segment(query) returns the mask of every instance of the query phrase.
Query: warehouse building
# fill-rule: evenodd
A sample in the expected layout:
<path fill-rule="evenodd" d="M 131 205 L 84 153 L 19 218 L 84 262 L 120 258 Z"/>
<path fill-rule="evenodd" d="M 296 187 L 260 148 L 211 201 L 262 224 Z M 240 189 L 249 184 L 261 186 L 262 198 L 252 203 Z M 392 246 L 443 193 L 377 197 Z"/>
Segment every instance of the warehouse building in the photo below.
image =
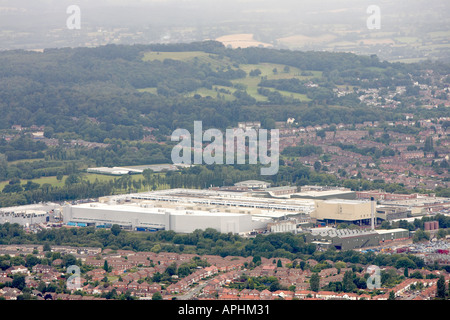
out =
<path fill-rule="evenodd" d="M 157 206 L 147 203 L 127 203 L 123 204 L 109 203 L 86 203 L 73 206 L 69 205 L 64 208 L 64 223 L 69 225 L 102 227 L 116 224 L 120 225 L 123 229 L 143 231 L 172 230 L 178 233 L 189 233 L 199 229 L 213 228 L 222 233 L 243 233 L 258 229 L 265 228 L 270 219 L 258 218 L 254 218 L 250 214 L 220 211 L 218 210 L 205 210 L 191 209 L 188 207 Z"/>
<path fill-rule="evenodd" d="M 54 203 L 43 203 L 39 204 L 35 204 L 20 206 L 0 208 L 0 224 L 9 223 L 16 223 L 22 226 L 26 227 L 34 225 L 48 222 L 50 216 L 55 210 L 59 210 L 59 205 Z"/>
<path fill-rule="evenodd" d="M 253 180 L 245 180 L 247 181 L 243 181 L 235 183 L 234 185 L 238 187 L 245 187 L 249 189 L 262 189 L 269 188 L 271 185 L 271 183 L 265 181 Z"/>
<path fill-rule="evenodd" d="M 370 230 L 339 229 L 331 228 L 315 228 L 308 231 L 305 235 L 306 241 L 310 243 L 314 243 L 321 247 L 328 248 L 333 247 L 339 250 L 350 250 L 368 247 L 373 247 L 386 244 L 392 241 L 409 239 L 410 235 L 409 230 L 403 229 Z"/>
<path fill-rule="evenodd" d="M 334 224 L 343 222 L 348 223 L 367 224 L 367 225 L 371 224 L 372 216 L 375 216 L 375 203 L 371 201 L 349 200 L 341 199 L 333 199 L 329 200 L 316 200 L 315 202 L 316 206 L 314 211 L 310 216 L 320 221 L 324 221 L 327 223 L 334 223 Z"/>
<path fill-rule="evenodd" d="M 274 187 L 266 188 L 262 190 L 254 191 L 254 195 L 258 196 L 279 197 L 289 197 L 297 192 L 297 187 L 295 186 L 282 186 L 278 187 Z"/>
<path fill-rule="evenodd" d="M 341 199 L 353 200 L 356 196 L 355 192 L 350 190 L 333 190 L 335 189 L 329 190 L 308 190 L 304 191 L 302 187 L 301 192 L 294 193 L 291 197 L 292 198 L 312 199 L 317 200 Z"/>
<path fill-rule="evenodd" d="M 408 217 L 408 213 L 405 209 L 400 207 L 384 206 L 378 206 L 376 210 L 376 216 L 377 220 L 381 220 L 390 221 L 398 219 L 404 219 Z"/>

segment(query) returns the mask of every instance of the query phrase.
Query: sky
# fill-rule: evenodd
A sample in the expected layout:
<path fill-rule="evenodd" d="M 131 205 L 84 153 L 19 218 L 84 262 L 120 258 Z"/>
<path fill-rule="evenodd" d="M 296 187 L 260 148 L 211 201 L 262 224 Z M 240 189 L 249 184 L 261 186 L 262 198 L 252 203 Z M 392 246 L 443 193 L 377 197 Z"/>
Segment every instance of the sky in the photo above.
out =
<path fill-rule="evenodd" d="M 450 1 L 445 0 L 254 0 L 0 0 L 0 50 L 20 48 L 33 48 L 105 44 L 109 41 L 119 43 L 141 42 L 152 43 L 167 39 L 179 42 L 216 38 L 224 35 L 240 33 L 252 33 L 260 40 L 274 44 L 281 38 L 301 36 L 311 39 L 315 37 L 339 37 L 339 43 L 349 40 L 354 42 L 356 33 L 363 37 L 394 33 L 399 37 L 409 37 L 411 41 L 421 42 L 415 38 L 426 39 L 428 32 L 446 32 L 449 39 L 450 21 Z M 67 8 L 73 4 L 79 7 L 81 28 L 76 32 L 68 32 L 67 21 L 71 15 L 67 13 Z M 380 9 L 381 28 L 377 31 L 367 30 L 366 22 L 370 15 L 367 10 L 372 4 Z M 124 36 L 125 30 L 121 35 L 113 34 L 101 37 L 93 33 L 112 29 L 125 29 L 134 36 Z M 346 33 L 352 36 L 345 38 Z"/>

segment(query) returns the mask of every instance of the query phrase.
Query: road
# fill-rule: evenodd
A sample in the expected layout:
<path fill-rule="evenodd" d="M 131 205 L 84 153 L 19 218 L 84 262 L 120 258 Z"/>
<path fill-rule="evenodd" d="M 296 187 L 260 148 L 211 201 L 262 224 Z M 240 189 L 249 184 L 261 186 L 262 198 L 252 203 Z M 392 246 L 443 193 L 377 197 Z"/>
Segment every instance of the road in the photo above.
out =
<path fill-rule="evenodd" d="M 176 296 L 177 300 L 190 300 L 200 292 L 207 284 L 207 282 L 206 281 L 202 281 L 196 286 L 192 288 L 186 293 L 182 295 Z"/>

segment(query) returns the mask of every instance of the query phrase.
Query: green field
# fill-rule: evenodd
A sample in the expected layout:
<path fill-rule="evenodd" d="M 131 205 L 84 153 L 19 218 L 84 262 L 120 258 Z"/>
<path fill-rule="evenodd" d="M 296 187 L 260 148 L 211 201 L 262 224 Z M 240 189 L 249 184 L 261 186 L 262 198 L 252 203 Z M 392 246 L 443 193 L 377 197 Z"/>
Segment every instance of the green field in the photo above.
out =
<path fill-rule="evenodd" d="M 25 184 L 30 181 L 40 184 L 41 186 L 45 184 L 49 184 L 53 187 L 61 187 L 65 185 L 65 181 L 67 177 L 65 175 L 61 181 L 57 180 L 56 176 L 52 176 L 48 177 L 43 177 L 35 179 L 28 180 L 24 179 L 21 180 L 21 185 Z M 120 176 L 114 176 L 98 174 L 88 173 L 84 173 L 86 174 L 82 174 L 82 178 L 92 183 L 96 181 L 96 180 L 100 182 L 109 181 L 120 178 Z M 131 175 L 133 181 L 144 180 L 144 176 L 141 174 Z M 2 181 L 0 184 L 0 192 L 9 182 L 10 181 Z M 165 189 L 170 186 L 164 185 L 157 185 L 157 189 Z M 147 191 L 148 188 L 142 187 L 139 191 Z"/>
<path fill-rule="evenodd" d="M 166 59 L 180 60 L 187 61 L 185 60 L 190 60 L 195 58 L 199 58 L 208 57 L 210 54 L 204 52 L 198 51 L 188 51 L 186 52 L 146 52 L 144 55 L 143 60 L 146 61 L 156 61 L 154 60 L 162 61 Z"/>
<path fill-rule="evenodd" d="M 243 79 L 232 80 L 233 86 L 238 85 L 244 85 L 247 93 L 259 102 L 266 102 L 268 98 L 258 93 L 258 86 L 263 76 L 270 80 L 287 79 L 295 78 L 302 80 L 322 77 L 321 71 L 308 71 L 313 74 L 309 76 L 301 76 L 302 70 L 290 66 L 288 71 L 284 71 L 286 65 L 270 63 L 261 63 L 259 64 L 242 64 L 238 67 L 247 73 L 247 76 Z M 236 68 L 227 57 L 220 57 L 216 55 L 198 51 L 190 51 L 186 52 L 148 52 L 144 54 L 143 61 L 163 61 L 166 59 L 171 59 L 185 61 L 195 61 L 201 64 L 206 64 L 219 71 L 229 67 Z M 236 87 L 215 86 L 211 89 L 205 88 L 200 88 L 185 95 L 188 97 L 192 97 L 196 95 L 203 97 L 208 97 L 217 98 L 219 94 L 221 98 L 227 101 L 231 101 L 236 98 L 232 94 L 236 91 Z M 303 94 L 296 93 L 280 90 L 270 89 L 277 92 L 286 97 L 291 97 L 303 101 L 311 101 Z M 145 88 L 137 90 L 140 92 L 148 92 L 153 94 L 157 94 L 157 88 Z M 249 76 L 250 72 L 258 68 L 262 73 L 258 76 Z"/>
<path fill-rule="evenodd" d="M 60 187 L 64 185 L 64 183 L 66 176 L 62 179 L 64 180 L 58 181 L 56 178 L 56 176 L 53 176 L 49 177 L 43 177 L 36 179 L 26 180 L 22 179 L 20 184 L 24 184 L 28 182 L 26 181 L 31 181 L 37 183 L 38 183 L 41 185 L 48 183 L 49 184 L 56 187 Z M 10 182 L 8 181 L 4 181 L 0 182 L 0 191 L 3 190 L 4 186 L 8 184 Z"/>
<path fill-rule="evenodd" d="M 156 96 L 157 92 L 157 88 L 153 87 L 154 88 L 150 87 L 148 88 L 146 88 L 136 89 L 140 92 L 145 92 L 153 94 L 155 94 Z"/>
<path fill-rule="evenodd" d="M 143 59 L 145 61 L 163 61 L 167 59 L 177 60 L 184 61 L 188 61 L 200 64 L 205 64 L 216 70 L 223 70 L 228 67 L 235 68 L 232 62 L 229 58 L 199 51 L 188 51 L 184 52 L 145 52 Z"/>

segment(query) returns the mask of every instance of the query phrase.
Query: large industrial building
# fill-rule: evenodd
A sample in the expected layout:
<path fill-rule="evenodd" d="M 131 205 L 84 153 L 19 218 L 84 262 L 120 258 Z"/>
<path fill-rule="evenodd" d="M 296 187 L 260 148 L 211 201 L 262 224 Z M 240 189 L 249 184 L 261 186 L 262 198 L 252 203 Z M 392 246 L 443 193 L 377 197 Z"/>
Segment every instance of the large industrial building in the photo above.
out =
<path fill-rule="evenodd" d="M 305 232 L 305 237 L 308 242 L 314 243 L 321 247 L 327 248 L 334 247 L 340 250 L 348 250 L 379 246 L 397 240 L 404 240 L 409 238 L 410 234 L 409 230 L 403 229 L 370 230 L 357 230 L 347 229 L 325 228 L 315 228 L 306 233 Z"/>
<path fill-rule="evenodd" d="M 93 226 L 110 226 L 114 224 L 119 224 L 122 228 L 132 230 L 172 230 L 178 233 L 190 233 L 197 229 L 213 228 L 224 233 L 239 233 L 261 228 L 265 226 L 264 221 L 260 219 L 252 219 L 252 215 L 236 213 L 200 210 L 182 207 L 157 206 L 147 203 L 107 204 L 109 203 L 87 203 L 73 206 L 67 206 L 64 211 L 64 221 L 70 224 Z"/>
<path fill-rule="evenodd" d="M 102 198 L 97 202 L 66 206 L 64 210 L 64 222 L 70 225 L 102 227 L 117 224 L 125 229 L 134 230 L 171 230 L 182 233 L 188 233 L 198 229 L 213 228 L 221 232 L 246 233 L 256 230 L 264 230 L 269 223 L 300 217 L 304 220 L 314 208 L 314 202 L 310 200 L 272 199 L 267 198 L 251 197 L 246 193 L 208 190 L 182 189 L 171 189 L 158 191 L 107 197 Z"/>
<path fill-rule="evenodd" d="M 349 200 L 356 199 L 356 195 L 355 191 L 353 191 L 347 188 L 339 187 L 315 186 L 302 186 L 300 191 L 292 195 L 293 198 L 298 198 L 319 200 L 340 199 L 347 199 Z"/>
<path fill-rule="evenodd" d="M 353 200 L 335 199 L 329 200 L 316 200 L 315 211 L 310 215 L 318 220 L 326 221 L 328 223 L 338 223 L 342 222 L 351 223 L 357 222 L 359 224 L 371 224 L 372 217 L 375 218 L 375 203 L 371 201 Z"/>
<path fill-rule="evenodd" d="M 20 206 L 0 208 L 0 224 L 9 223 L 13 224 L 16 223 L 22 226 L 27 227 L 37 224 L 45 223 L 49 221 L 53 214 L 59 214 L 59 205 L 52 203 L 42 203 L 40 204 L 36 204 Z"/>
<path fill-rule="evenodd" d="M 262 196 L 253 190 L 234 190 L 212 189 L 205 190 L 180 188 L 166 190 L 103 197 L 96 202 L 65 206 L 63 217 L 66 225 L 81 226 L 110 227 L 116 223 L 126 230 L 149 231 L 172 230 L 178 233 L 190 233 L 198 229 L 212 228 L 222 233 L 249 234 L 262 231 L 304 233 L 307 241 L 326 247 L 334 246 L 335 248 L 345 250 L 379 245 L 385 242 L 409 237 L 408 230 L 399 229 L 389 230 L 375 230 L 375 220 L 403 216 L 404 212 L 387 207 L 377 208 L 375 201 L 342 199 L 328 199 L 324 200 L 287 197 Z M 371 228 L 359 230 L 328 228 L 312 228 L 317 223 L 324 225 L 334 225 L 342 222 L 370 226 Z M 282 188 L 278 190 L 289 192 L 290 188 Z M 322 190 L 308 190 L 316 193 Z M 257 183 L 250 180 L 250 184 Z"/>

